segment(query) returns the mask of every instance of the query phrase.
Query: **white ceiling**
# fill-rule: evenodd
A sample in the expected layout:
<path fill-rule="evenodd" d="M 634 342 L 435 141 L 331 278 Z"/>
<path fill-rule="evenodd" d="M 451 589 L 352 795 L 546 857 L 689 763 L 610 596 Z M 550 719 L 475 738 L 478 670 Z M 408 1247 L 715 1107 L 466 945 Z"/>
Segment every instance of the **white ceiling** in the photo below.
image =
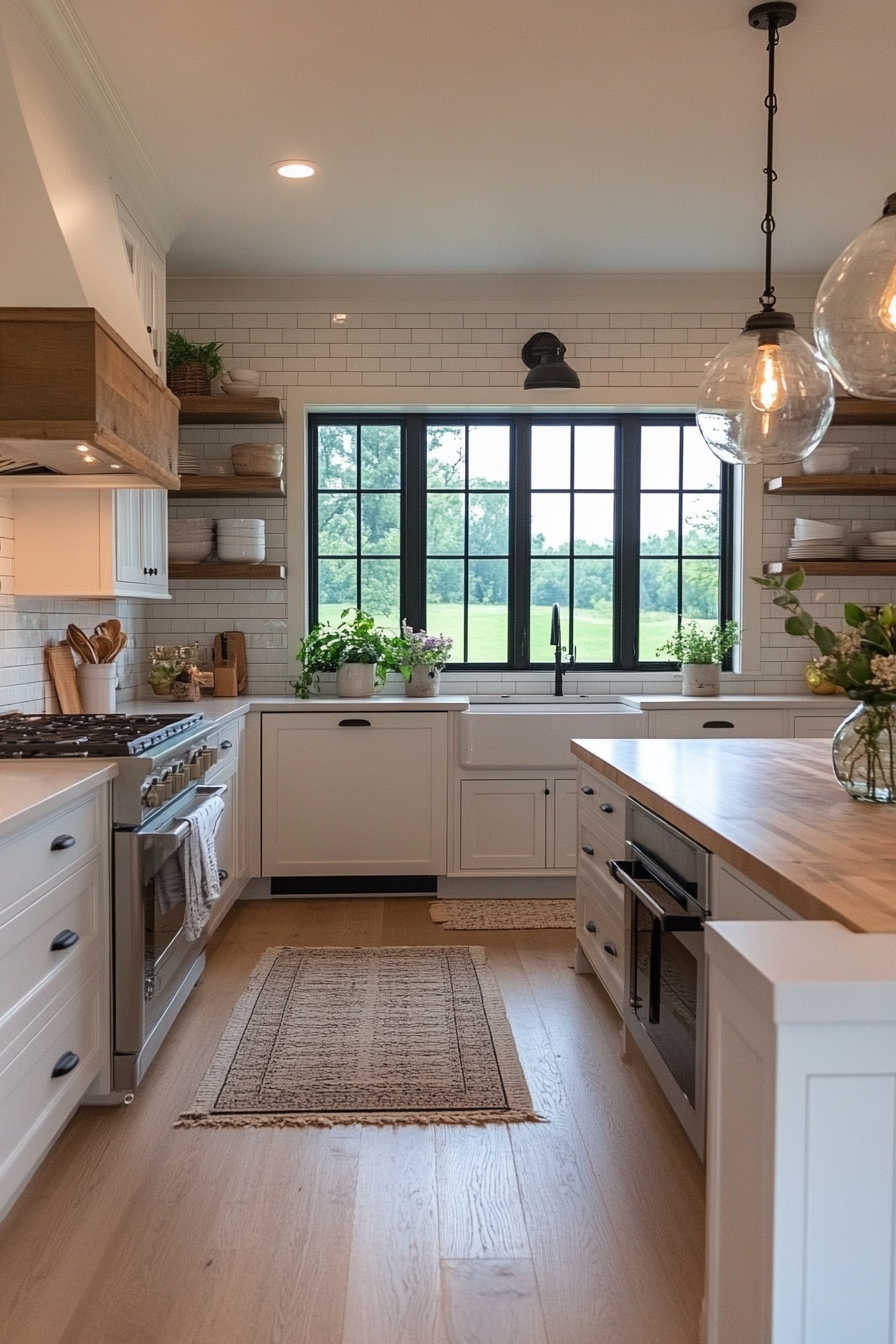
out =
<path fill-rule="evenodd" d="M 187 223 L 169 256 L 170 272 L 181 275 L 440 272 L 736 271 L 762 269 L 765 35 L 751 29 L 739 0 L 316 0 L 72 0 L 79 16 L 130 116 L 144 147 Z M 891 0 L 800 0 L 797 23 L 782 32 L 778 58 L 776 266 L 783 270 L 823 270 L 852 235 L 874 219 L 896 182 L 893 70 L 896 63 L 896 4 Z M 300 184 L 271 176 L 270 162 L 304 156 L 321 165 L 318 177 Z"/>

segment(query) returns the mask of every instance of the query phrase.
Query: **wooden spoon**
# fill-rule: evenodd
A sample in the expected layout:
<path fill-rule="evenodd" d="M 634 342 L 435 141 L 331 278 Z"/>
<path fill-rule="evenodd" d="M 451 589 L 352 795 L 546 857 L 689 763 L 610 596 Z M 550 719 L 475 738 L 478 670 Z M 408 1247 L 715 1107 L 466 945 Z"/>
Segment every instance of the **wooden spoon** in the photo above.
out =
<path fill-rule="evenodd" d="M 72 623 L 68 625 L 66 634 L 68 642 L 85 662 L 94 664 L 98 662 L 98 658 L 95 649 L 86 635 L 81 629 Z"/>
<path fill-rule="evenodd" d="M 127 642 L 127 635 L 121 630 L 113 644 L 112 649 L 110 653 L 104 661 L 112 663 L 124 648 Z"/>
<path fill-rule="evenodd" d="M 104 663 L 109 661 L 114 647 L 114 641 L 110 638 L 104 635 L 95 633 L 91 638 L 90 642 L 96 654 L 98 663 Z"/>

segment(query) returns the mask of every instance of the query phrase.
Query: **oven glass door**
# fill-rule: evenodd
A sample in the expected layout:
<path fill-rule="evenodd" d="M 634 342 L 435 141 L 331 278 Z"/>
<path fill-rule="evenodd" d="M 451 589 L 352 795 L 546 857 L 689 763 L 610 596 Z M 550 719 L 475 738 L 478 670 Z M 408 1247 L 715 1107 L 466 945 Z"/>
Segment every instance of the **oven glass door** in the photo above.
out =
<path fill-rule="evenodd" d="M 661 920 L 640 900 L 634 897 L 632 914 L 632 1010 L 664 1061 L 676 1082 L 692 1106 L 696 1103 L 697 1082 L 698 1002 L 703 952 L 703 932 L 664 931 Z"/>

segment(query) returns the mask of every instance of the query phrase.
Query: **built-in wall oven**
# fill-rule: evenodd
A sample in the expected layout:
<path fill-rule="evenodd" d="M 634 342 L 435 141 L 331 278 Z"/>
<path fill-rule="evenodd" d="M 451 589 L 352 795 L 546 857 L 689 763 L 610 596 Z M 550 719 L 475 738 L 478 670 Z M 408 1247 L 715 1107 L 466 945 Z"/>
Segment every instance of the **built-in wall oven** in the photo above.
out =
<path fill-rule="evenodd" d="M 704 1150 L 705 1110 L 706 997 L 703 934 L 705 920 L 709 917 L 709 853 L 670 824 L 634 801 L 628 802 L 626 859 L 609 862 L 610 872 L 625 888 L 625 1022 L 630 1038 L 638 1045 L 701 1158 Z"/>

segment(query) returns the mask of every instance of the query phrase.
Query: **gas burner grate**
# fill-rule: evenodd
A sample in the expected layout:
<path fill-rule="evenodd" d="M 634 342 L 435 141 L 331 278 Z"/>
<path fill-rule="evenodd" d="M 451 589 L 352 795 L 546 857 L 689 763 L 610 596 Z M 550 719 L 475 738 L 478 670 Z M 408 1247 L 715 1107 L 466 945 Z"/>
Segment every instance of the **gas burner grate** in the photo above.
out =
<path fill-rule="evenodd" d="M 30 714 L 11 713 L 0 717 L 0 758 L 80 757 L 137 756 L 165 741 L 187 731 L 204 720 L 201 714 L 171 715 L 84 714 L 74 715 Z"/>

